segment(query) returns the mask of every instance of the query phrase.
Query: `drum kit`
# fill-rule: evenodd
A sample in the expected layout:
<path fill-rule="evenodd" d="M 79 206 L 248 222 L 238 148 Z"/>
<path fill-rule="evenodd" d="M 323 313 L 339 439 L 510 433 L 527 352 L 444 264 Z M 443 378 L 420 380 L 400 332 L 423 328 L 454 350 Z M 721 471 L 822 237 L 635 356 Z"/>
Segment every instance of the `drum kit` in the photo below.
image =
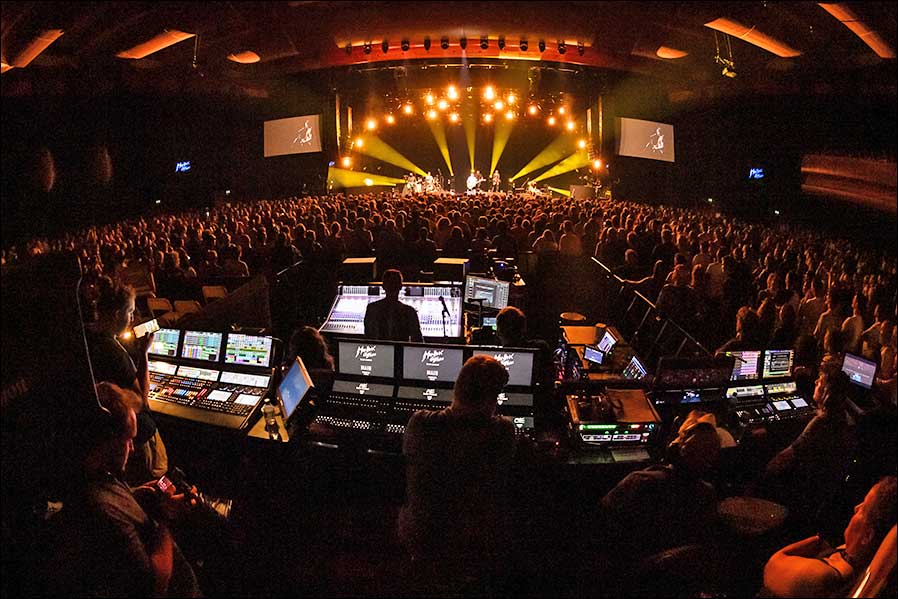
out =
<path fill-rule="evenodd" d="M 444 189 L 444 178 L 440 175 L 434 176 L 429 173 L 422 177 L 418 176 L 413 173 L 410 173 L 404 177 L 406 182 L 403 188 L 402 195 L 406 195 L 426 193 L 430 194 L 435 193 L 443 193 Z"/>

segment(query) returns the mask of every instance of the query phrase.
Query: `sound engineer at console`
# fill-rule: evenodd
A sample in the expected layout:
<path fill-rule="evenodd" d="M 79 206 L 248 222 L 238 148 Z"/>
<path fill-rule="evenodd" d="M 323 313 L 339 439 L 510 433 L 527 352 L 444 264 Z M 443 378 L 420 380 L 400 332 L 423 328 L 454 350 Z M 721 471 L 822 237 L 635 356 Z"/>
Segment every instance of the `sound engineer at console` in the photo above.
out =
<path fill-rule="evenodd" d="M 403 285 L 402 273 L 398 270 L 391 269 L 384 272 L 382 285 L 386 294 L 385 298 L 368 305 L 364 320 L 364 329 L 366 338 L 379 340 L 423 342 L 423 337 L 417 312 L 414 308 L 399 301 L 399 294 Z"/>
<path fill-rule="evenodd" d="M 547 384 L 553 380 L 552 363 L 552 353 L 548 344 L 540 339 L 529 339 L 527 335 L 527 319 L 523 311 L 516 307 L 508 306 L 500 311 L 496 318 L 497 336 L 500 346 L 512 348 L 534 348 L 538 350 L 536 357 L 537 362 L 534 369 L 537 377 L 536 382 Z"/>

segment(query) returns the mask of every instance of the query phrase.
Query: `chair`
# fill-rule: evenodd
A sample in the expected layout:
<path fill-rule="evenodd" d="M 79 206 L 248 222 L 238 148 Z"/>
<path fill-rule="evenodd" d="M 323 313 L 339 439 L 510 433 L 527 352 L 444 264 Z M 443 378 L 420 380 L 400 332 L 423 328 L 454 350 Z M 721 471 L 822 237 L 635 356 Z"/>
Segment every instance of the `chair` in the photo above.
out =
<path fill-rule="evenodd" d="M 893 526 L 884 539 L 869 565 L 850 590 L 846 596 L 852 598 L 880 597 L 890 595 L 886 592 L 891 586 L 891 592 L 894 596 L 896 568 L 896 553 L 898 553 L 898 527 Z"/>
<path fill-rule="evenodd" d="M 225 286 L 217 285 L 204 285 L 202 288 L 202 293 L 204 301 L 207 304 L 213 300 L 227 297 L 228 291 Z"/>
<path fill-rule="evenodd" d="M 148 309 L 154 318 L 157 318 L 169 312 L 173 312 L 173 308 L 171 302 L 165 298 L 147 297 L 146 300 Z"/>
<path fill-rule="evenodd" d="M 200 312 L 202 310 L 202 306 L 196 300 L 176 300 L 174 303 L 175 312 L 182 316 L 188 314 Z"/>

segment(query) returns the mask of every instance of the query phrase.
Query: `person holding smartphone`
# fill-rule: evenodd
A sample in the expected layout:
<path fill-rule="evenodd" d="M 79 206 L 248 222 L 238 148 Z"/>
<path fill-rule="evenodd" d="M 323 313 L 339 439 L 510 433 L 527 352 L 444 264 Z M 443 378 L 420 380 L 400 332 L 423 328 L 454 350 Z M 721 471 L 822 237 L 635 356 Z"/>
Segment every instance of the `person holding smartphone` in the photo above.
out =
<path fill-rule="evenodd" d="M 149 333 L 134 339 L 133 355 L 120 343 L 125 333 L 130 333 L 135 307 L 135 292 L 132 287 L 116 283 L 105 277 L 99 281 L 96 308 L 96 321 L 86 332 L 92 369 L 97 382 L 112 382 L 120 387 L 134 391 L 138 400 L 132 407 L 137 415 L 138 430 L 135 442 L 135 451 L 129 463 L 126 479 L 129 484 L 138 485 L 152 479 L 158 480 L 169 468 L 166 449 L 149 409 L 148 401 L 149 383 L 147 363 L 147 351 L 153 342 L 153 334 Z"/>

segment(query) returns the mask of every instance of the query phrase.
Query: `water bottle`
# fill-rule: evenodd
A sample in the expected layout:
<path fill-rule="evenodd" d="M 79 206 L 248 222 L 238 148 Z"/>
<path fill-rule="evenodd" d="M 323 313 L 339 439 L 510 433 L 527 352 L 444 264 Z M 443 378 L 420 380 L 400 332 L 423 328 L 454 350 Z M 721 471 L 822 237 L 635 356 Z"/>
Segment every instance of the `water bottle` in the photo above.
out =
<path fill-rule="evenodd" d="M 271 404 L 270 399 L 266 398 L 262 408 L 262 415 L 265 421 L 265 428 L 268 433 L 270 438 L 275 440 L 279 440 L 279 429 L 276 416 L 277 414 L 276 408 Z"/>

